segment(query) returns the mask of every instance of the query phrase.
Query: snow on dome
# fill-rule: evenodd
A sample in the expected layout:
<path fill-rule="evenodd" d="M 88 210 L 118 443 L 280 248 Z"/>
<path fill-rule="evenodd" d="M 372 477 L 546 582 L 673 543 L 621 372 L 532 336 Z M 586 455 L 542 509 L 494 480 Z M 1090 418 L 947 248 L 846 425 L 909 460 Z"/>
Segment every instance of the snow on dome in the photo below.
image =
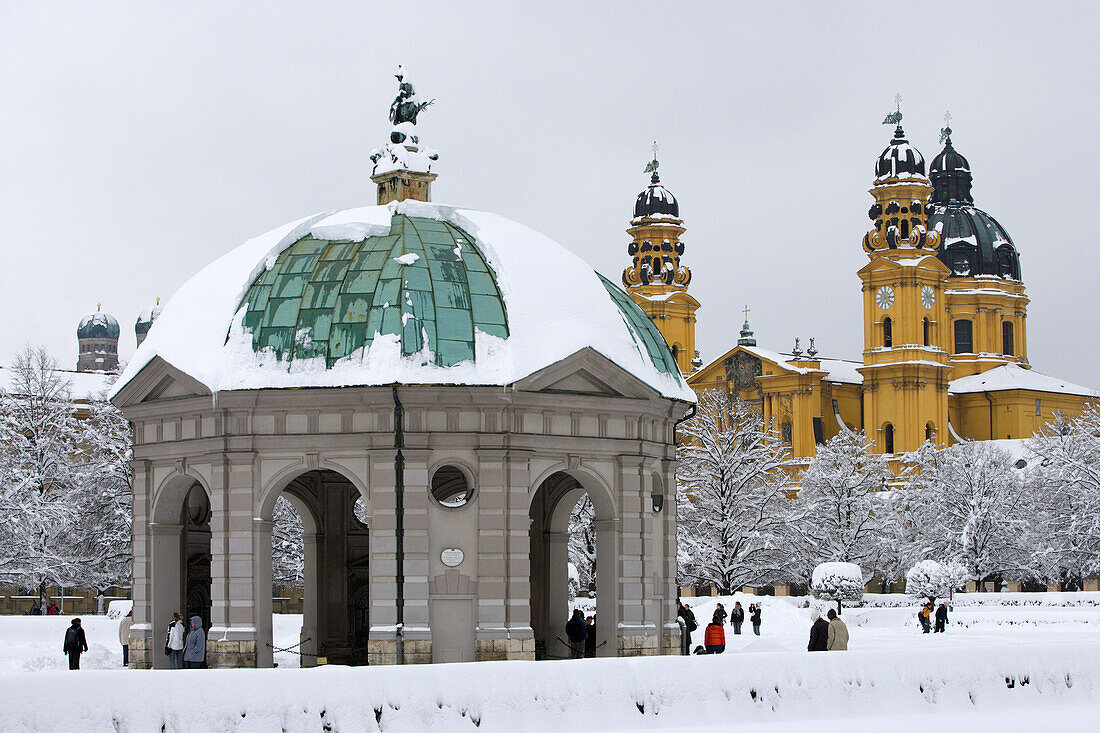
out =
<path fill-rule="evenodd" d="M 163 309 L 158 297 L 156 303 L 152 306 L 146 308 L 141 311 L 138 316 L 135 323 L 135 333 L 140 334 L 147 333 L 153 323 L 160 315 Z"/>
<path fill-rule="evenodd" d="M 923 178 L 925 174 L 925 162 L 922 155 L 907 139 L 899 123 L 891 141 L 876 161 L 876 182 L 892 178 L 909 178 L 916 177 Z"/>
<path fill-rule="evenodd" d="M 634 209 L 634 219 L 651 218 L 662 218 L 679 219 L 679 209 L 677 200 L 660 182 L 658 173 L 653 171 L 649 185 L 645 190 L 638 194 Z"/>
<path fill-rule="evenodd" d="M 1100 397 L 1100 393 L 1096 390 L 1071 383 L 1029 369 L 1025 369 L 1014 363 L 1008 363 L 987 371 L 953 380 L 949 384 L 949 394 L 977 393 L 1018 389 L 1035 391 L 1096 397 Z"/>
<path fill-rule="evenodd" d="M 97 311 L 84 316 L 79 323 L 77 331 L 78 338 L 109 338 L 118 339 L 120 332 L 118 321 L 114 317 L 107 313 L 97 309 Z"/>
<path fill-rule="evenodd" d="M 112 397 L 157 356 L 206 385 L 212 391 L 287 387 L 362 386 L 394 383 L 510 385 L 583 349 L 592 348 L 666 397 L 694 402 L 696 396 L 684 382 L 658 330 L 630 298 L 569 251 L 544 236 L 500 216 L 438 204 L 408 201 L 314 215 L 288 224 L 242 244 L 199 272 L 165 305 L 156 326 L 131 359 L 112 392 Z M 367 250 L 382 261 L 372 277 L 366 263 L 353 279 L 348 263 L 353 251 Z M 302 277 L 280 279 L 280 292 L 267 289 L 263 313 L 258 315 L 263 286 L 285 271 Z M 332 318 L 344 318 L 341 347 L 319 353 L 317 342 L 331 343 L 338 324 Z M 422 293 L 453 299 L 433 302 L 436 331 L 428 327 L 428 311 Z M 393 258 L 410 254 L 393 248 L 416 245 L 415 262 L 396 262 Z M 494 298 L 499 300 L 506 318 L 495 317 Z M 299 327 L 307 310 L 309 329 Z"/>

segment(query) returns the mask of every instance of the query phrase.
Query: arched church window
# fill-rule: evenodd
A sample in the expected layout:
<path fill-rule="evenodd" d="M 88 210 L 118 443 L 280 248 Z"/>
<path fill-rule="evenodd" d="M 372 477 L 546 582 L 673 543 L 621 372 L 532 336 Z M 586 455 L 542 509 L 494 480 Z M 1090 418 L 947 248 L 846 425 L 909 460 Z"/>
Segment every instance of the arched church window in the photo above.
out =
<path fill-rule="evenodd" d="M 672 345 L 670 348 L 673 359 L 675 362 L 678 358 L 679 348 L 677 345 Z"/>
<path fill-rule="evenodd" d="M 781 436 L 784 443 L 791 444 L 793 435 L 792 430 L 792 424 L 788 421 L 784 421 L 781 426 Z"/>
<path fill-rule="evenodd" d="M 437 469 L 431 478 L 431 491 L 434 499 L 442 506 L 448 508 L 458 508 L 466 505 L 472 498 L 474 489 L 465 472 L 455 465 L 446 465 Z"/>
<path fill-rule="evenodd" d="M 973 330 L 972 321 L 965 319 L 961 319 L 954 322 L 954 350 L 956 354 L 969 353 L 973 353 Z"/>
<path fill-rule="evenodd" d="M 926 347 L 930 345 L 930 331 L 931 323 L 929 318 L 925 317 L 923 320 L 923 343 Z"/>
<path fill-rule="evenodd" d="M 892 347 L 892 321 L 890 317 L 886 317 L 883 321 L 883 347 Z"/>
<path fill-rule="evenodd" d="M 928 422 L 925 427 L 925 440 L 930 441 L 934 440 L 935 436 L 935 428 L 933 422 Z"/>
<path fill-rule="evenodd" d="M 883 438 L 884 452 L 888 454 L 894 454 L 894 429 L 891 423 L 885 423 L 883 430 Z"/>
<path fill-rule="evenodd" d="M 1014 324 L 1010 321 L 1002 321 L 1002 353 L 1005 355 L 1014 355 Z"/>
<path fill-rule="evenodd" d="M 904 219 L 900 223 L 900 237 L 903 239 L 908 239 L 910 232 L 910 225 L 908 220 Z"/>

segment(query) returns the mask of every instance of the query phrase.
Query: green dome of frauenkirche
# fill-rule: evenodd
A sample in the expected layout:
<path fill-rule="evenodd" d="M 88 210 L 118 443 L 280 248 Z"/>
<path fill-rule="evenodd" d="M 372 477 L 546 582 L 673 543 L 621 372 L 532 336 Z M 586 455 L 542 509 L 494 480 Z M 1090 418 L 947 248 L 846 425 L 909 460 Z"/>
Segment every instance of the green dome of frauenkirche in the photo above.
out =
<path fill-rule="evenodd" d="M 448 222 L 398 214 L 393 216 L 390 235 L 368 237 L 361 241 L 323 241 L 308 235 L 281 252 L 271 267 L 254 281 L 242 300 L 241 307 L 247 306 L 242 325 L 251 333 L 254 350 L 273 349 L 281 360 L 325 357 L 327 366 L 363 347 L 369 347 L 376 334 L 397 336 L 403 357 L 424 352 L 437 366 L 450 366 L 475 357 L 475 329 L 503 339 L 509 336 L 507 313 L 495 278 L 474 238 Z"/>

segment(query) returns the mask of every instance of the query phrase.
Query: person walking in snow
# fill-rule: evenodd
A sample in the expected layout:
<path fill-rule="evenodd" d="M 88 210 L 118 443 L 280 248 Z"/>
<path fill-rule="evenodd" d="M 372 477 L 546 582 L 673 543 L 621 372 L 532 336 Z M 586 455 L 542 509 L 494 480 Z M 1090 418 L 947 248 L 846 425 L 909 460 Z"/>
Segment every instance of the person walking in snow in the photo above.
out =
<path fill-rule="evenodd" d="M 195 615 L 190 618 L 190 629 L 186 637 L 183 652 L 183 661 L 186 669 L 196 669 L 201 668 L 205 658 L 205 634 L 200 616 Z"/>
<path fill-rule="evenodd" d="M 704 639 L 705 650 L 707 654 L 719 654 L 724 652 L 725 646 L 725 638 L 724 629 L 722 625 L 715 620 L 705 628 Z"/>
<path fill-rule="evenodd" d="M 839 618 L 834 609 L 830 609 L 828 612 L 827 650 L 831 651 L 844 650 L 848 649 L 849 633 L 845 623 Z"/>
<path fill-rule="evenodd" d="M 80 655 L 84 652 L 88 651 L 88 645 L 86 639 L 85 633 L 82 627 L 80 618 L 74 618 L 70 626 L 66 631 L 63 646 L 63 653 L 67 653 L 69 660 L 69 670 L 79 670 L 79 665 Z"/>
<path fill-rule="evenodd" d="M 930 633 L 931 629 L 930 617 L 931 613 L 931 604 L 925 604 L 921 609 L 918 616 L 924 634 Z"/>
<path fill-rule="evenodd" d="M 592 658 L 595 656 L 596 646 L 596 641 L 595 616 L 588 616 L 586 619 L 586 631 L 587 635 L 585 643 L 585 658 Z"/>
<path fill-rule="evenodd" d="M 584 616 L 582 612 L 579 608 L 575 608 L 572 617 L 567 623 L 565 629 L 570 649 L 572 659 L 580 659 L 584 657 L 585 645 L 587 638 L 587 634 Z"/>
<path fill-rule="evenodd" d="M 129 635 L 133 620 L 133 614 L 132 610 L 124 616 L 120 622 L 118 631 L 119 639 L 122 649 L 123 667 L 128 666 L 128 657 Z"/>
<path fill-rule="evenodd" d="M 739 602 L 735 602 L 735 605 L 731 613 L 731 621 L 735 635 L 741 635 L 741 628 L 745 618 L 745 613 L 743 608 Z"/>
<path fill-rule="evenodd" d="M 829 622 L 822 618 L 819 611 L 814 610 L 810 613 L 812 622 L 807 650 L 811 652 L 820 651 L 826 651 L 828 647 Z"/>
<path fill-rule="evenodd" d="M 937 633 L 941 633 L 945 631 L 945 627 L 948 620 L 948 608 L 946 603 L 941 603 L 935 613 L 935 626 L 934 631 Z"/>
<path fill-rule="evenodd" d="M 169 658 L 169 669 L 183 669 L 184 629 L 182 619 L 179 613 L 177 612 L 172 614 L 172 619 L 168 627 L 167 631 L 165 651 Z"/>
<path fill-rule="evenodd" d="M 698 628 L 698 624 L 695 615 L 689 606 L 678 601 L 678 618 L 683 620 L 684 626 L 681 636 L 681 648 L 684 655 L 690 655 L 691 635 Z"/>
<path fill-rule="evenodd" d="M 760 635 L 761 620 L 761 608 L 759 604 L 751 604 L 749 608 L 750 612 L 750 618 L 753 628 L 754 634 L 758 636 Z"/>
<path fill-rule="evenodd" d="M 720 625 L 724 625 L 724 621 L 729 616 L 722 603 L 718 603 L 712 617 L 712 621 Z"/>

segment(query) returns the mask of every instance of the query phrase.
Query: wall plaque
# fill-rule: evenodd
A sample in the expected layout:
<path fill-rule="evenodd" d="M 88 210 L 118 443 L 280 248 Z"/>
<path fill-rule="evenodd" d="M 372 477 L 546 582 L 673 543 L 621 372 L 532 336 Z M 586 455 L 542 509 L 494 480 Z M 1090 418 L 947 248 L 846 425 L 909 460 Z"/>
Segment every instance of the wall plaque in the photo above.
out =
<path fill-rule="evenodd" d="M 462 550 L 457 548 L 447 548 L 442 550 L 441 555 L 441 560 L 444 565 L 448 567 L 457 567 L 464 560 L 464 554 Z"/>

